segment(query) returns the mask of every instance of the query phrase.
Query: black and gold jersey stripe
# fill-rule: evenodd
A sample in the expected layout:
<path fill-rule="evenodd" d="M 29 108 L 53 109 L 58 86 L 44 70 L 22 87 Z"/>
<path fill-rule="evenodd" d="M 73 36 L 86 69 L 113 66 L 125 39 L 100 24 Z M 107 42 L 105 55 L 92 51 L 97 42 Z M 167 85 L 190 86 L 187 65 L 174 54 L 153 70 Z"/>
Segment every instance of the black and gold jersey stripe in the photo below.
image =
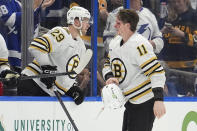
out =
<path fill-rule="evenodd" d="M 9 66 L 8 61 L 8 59 L 0 58 L 0 66 L 7 65 L 5 66 Z"/>
<path fill-rule="evenodd" d="M 148 60 L 142 64 L 140 66 L 144 73 L 144 75 L 149 76 L 149 77 L 157 73 L 164 73 L 164 70 L 160 63 L 157 61 L 157 57 L 152 57 L 152 58 Z"/>
<path fill-rule="evenodd" d="M 30 48 L 34 48 L 39 50 L 40 51 L 44 53 L 50 53 L 52 49 L 52 46 L 48 37 L 47 36 L 43 36 L 41 37 L 35 38 L 32 43 L 31 42 Z"/>
<path fill-rule="evenodd" d="M 123 93 L 125 96 L 131 95 L 131 94 L 136 92 L 142 89 L 147 86 L 150 86 L 151 84 L 151 83 L 150 79 L 146 81 L 135 87 L 128 91 Z"/>
<path fill-rule="evenodd" d="M 27 68 L 26 69 L 30 70 L 31 71 L 36 75 L 40 74 L 40 72 L 30 65 L 29 65 L 25 67 Z"/>
<path fill-rule="evenodd" d="M 145 81 L 139 85 L 125 92 L 123 92 L 124 95 L 129 97 L 129 99 L 137 101 L 136 100 L 146 95 L 147 94 L 151 93 L 152 92 L 151 83 L 150 79 L 149 79 Z"/>

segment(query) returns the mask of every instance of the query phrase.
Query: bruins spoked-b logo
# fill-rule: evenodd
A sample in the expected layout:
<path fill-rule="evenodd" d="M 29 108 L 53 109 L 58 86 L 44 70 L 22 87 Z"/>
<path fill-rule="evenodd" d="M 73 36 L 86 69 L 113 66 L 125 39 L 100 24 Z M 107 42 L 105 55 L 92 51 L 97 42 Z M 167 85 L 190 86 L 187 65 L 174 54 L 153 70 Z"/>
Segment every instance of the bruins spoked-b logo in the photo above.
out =
<path fill-rule="evenodd" d="M 126 68 L 122 60 L 118 58 L 114 58 L 111 63 L 111 67 L 113 74 L 116 78 L 118 78 L 120 84 L 123 82 L 126 76 L 127 72 Z"/>
<path fill-rule="evenodd" d="M 72 71 L 78 66 L 80 59 L 78 55 L 75 55 L 73 56 L 69 59 L 67 64 L 66 67 L 66 72 L 71 72 Z M 70 74 L 68 75 L 71 79 L 75 79 L 77 75 L 78 74 Z"/>

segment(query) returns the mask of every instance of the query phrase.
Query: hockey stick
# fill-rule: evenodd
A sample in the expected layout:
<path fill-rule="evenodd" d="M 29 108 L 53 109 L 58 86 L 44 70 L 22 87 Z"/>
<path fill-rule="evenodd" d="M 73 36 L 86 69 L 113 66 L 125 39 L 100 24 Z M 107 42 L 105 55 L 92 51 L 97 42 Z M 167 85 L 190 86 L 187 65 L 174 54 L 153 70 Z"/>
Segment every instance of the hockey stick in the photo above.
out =
<path fill-rule="evenodd" d="M 74 121 L 68 111 L 62 100 L 60 95 L 56 89 L 54 88 L 53 90 L 57 98 L 63 109 L 71 123 L 75 131 L 79 131 L 75 123 L 74 122 Z"/>
<path fill-rule="evenodd" d="M 73 71 L 78 74 L 83 70 L 90 60 L 92 56 L 92 50 L 90 49 L 88 49 L 84 55 L 82 57 L 79 64 L 75 70 Z M 74 122 L 74 121 L 68 111 L 61 98 L 61 97 L 56 88 L 53 88 L 53 90 L 55 94 L 63 109 L 71 123 L 75 131 L 79 131 L 75 123 Z"/>
<path fill-rule="evenodd" d="M 21 76 L 17 79 L 20 80 L 24 80 L 36 78 L 43 78 L 52 77 L 65 75 L 78 74 L 84 69 L 89 62 L 92 56 L 92 51 L 91 49 L 87 49 L 84 55 L 83 54 L 80 60 L 79 64 L 73 71 L 69 72 L 58 73 L 50 74 L 44 74 L 32 76 Z M 9 81 L 9 78 L 0 78 L 0 81 Z"/>

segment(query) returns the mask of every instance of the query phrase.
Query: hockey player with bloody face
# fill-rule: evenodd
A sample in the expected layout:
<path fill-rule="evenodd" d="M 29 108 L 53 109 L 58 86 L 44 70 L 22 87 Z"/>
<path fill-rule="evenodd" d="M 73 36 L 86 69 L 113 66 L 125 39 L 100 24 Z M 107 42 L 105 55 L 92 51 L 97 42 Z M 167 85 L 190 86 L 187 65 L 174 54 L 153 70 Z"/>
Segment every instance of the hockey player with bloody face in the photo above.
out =
<path fill-rule="evenodd" d="M 107 85 L 114 83 L 118 85 L 121 89 L 127 101 L 125 105 L 125 110 L 124 114 L 122 131 L 151 131 L 155 117 L 159 118 L 163 116 L 166 112 L 165 107 L 163 101 L 163 89 L 165 82 L 165 73 L 163 68 L 158 61 L 156 56 L 153 50 L 153 47 L 147 39 L 140 34 L 136 33 L 137 25 L 139 20 L 139 16 L 135 11 L 127 9 L 123 9 L 118 12 L 115 25 L 118 35 L 111 40 L 109 47 L 108 60 L 106 60 L 103 70 L 103 76 L 106 81 Z"/>
<path fill-rule="evenodd" d="M 90 26 L 90 15 L 89 11 L 81 7 L 73 6 L 67 13 L 67 19 L 68 27 L 55 27 L 42 36 L 34 39 L 31 43 L 29 50 L 31 54 L 32 54 L 34 58 L 33 62 L 28 65 L 22 72 L 23 75 L 29 76 L 41 74 L 49 74 L 57 72 L 57 73 L 66 72 L 70 72 L 77 67 L 81 57 L 86 51 L 86 48 L 84 43 L 80 36 L 81 35 L 85 35 L 87 31 Z M 18 87 L 18 95 L 23 96 L 54 96 L 54 92 L 51 89 L 52 87 L 57 89 L 58 92 L 62 95 L 66 95 L 71 96 L 74 100 L 76 104 L 81 104 L 83 101 L 85 96 L 84 93 L 75 82 L 76 82 L 76 74 L 72 74 L 68 75 L 60 76 L 57 77 L 39 78 L 21 81 Z"/>

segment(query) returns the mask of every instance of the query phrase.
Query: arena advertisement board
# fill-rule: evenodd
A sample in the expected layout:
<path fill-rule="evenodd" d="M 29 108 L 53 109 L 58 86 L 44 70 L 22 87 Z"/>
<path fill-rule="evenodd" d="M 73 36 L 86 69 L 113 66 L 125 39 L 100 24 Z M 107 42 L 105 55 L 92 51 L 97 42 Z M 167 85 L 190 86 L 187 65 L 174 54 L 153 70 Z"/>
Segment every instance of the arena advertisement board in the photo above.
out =
<path fill-rule="evenodd" d="M 69 120 L 60 105 L 56 98 L 44 97 L 0 97 L 0 131 L 74 131 L 74 130 Z M 102 110 L 103 105 L 100 98 L 87 98 L 85 102 L 78 106 L 74 104 L 70 98 L 63 98 L 64 102 L 79 131 L 121 131 L 122 121 L 122 117 L 124 110 L 124 108 L 114 110 L 106 109 Z M 183 101 L 171 101 L 167 100 L 165 103 L 167 112 L 165 116 L 160 119 L 155 121 L 153 131 L 197 131 L 197 100 Z"/>

